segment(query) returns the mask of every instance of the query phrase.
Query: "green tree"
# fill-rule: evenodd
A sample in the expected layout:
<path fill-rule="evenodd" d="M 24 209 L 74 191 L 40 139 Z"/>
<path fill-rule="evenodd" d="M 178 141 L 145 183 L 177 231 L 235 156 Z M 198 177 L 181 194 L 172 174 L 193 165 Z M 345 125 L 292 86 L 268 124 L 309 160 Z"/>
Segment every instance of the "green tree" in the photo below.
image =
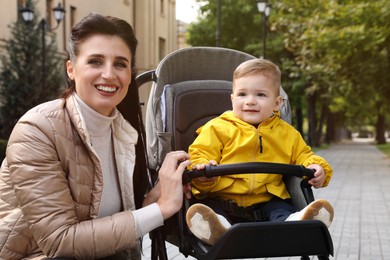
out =
<path fill-rule="evenodd" d="M 40 16 L 36 13 L 34 2 L 30 7 L 36 14 L 34 20 L 27 24 L 20 18 L 10 26 L 11 32 L 11 38 L 3 44 L 0 59 L 1 63 L 0 80 L 0 113 L 1 137 L 7 139 L 14 126 L 17 121 L 26 111 L 40 103 L 50 100 L 58 96 L 60 89 L 64 82 L 63 73 L 64 58 L 57 51 L 54 33 L 48 33 L 46 41 L 45 77 L 44 78 L 45 84 L 42 84 L 42 42 L 40 26 L 36 17 Z"/>
<path fill-rule="evenodd" d="M 386 111 L 389 107 L 389 76 L 387 72 L 390 68 L 389 56 L 390 24 L 390 2 L 385 0 L 378 1 L 347 0 L 343 1 L 295 1 L 281 0 L 278 6 L 277 30 L 284 34 L 286 45 L 294 54 L 301 74 L 311 81 L 307 89 L 311 93 L 322 92 L 321 103 L 329 103 L 330 113 L 337 113 L 338 124 L 343 123 L 352 126 L 372 121 L 371 119 L 375 118 L 376 135 L 378 143 L 386 142 L 384 137 L 386 118 Z"/>
<path fill-rule="evenodd" d="M 256 56 L 261 56 L 261 21 L 261 15 L 256 8 L 256 2 L 252 0 L 220 0 L 221 12 L 221 46 L 227 48 L 243 51 Z M 218 22 L 217 11 L 217 1 L 201 0 L 197 0 L 197 2 L 200 7 L 200 19 L 196 22 L 190 25 L 188 29 L 187 40 L 188 43 L 193 46 L 216 46 L 217 22 Z"/>

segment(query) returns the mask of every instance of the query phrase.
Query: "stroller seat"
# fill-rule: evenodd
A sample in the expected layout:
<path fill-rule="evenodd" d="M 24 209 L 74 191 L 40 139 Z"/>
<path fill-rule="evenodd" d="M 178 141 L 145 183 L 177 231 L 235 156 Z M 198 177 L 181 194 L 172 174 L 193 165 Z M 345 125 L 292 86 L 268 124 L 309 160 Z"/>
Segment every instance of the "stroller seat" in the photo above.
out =
<path fill-rule="evenodd" d="M 146 132 L 147 154 L 151 172 L 155 175 L 167 152 L 174 150 L 187 150 L 196 136 L 195 130 L 211 119 L 231 109 L 232 75 L 236 67 L 244 61 L 255 58 L 248 54 L 230 49 L 211 47 L 193 47 L 175 51 L 163 59 L 155 70 L 141 74 L 137 79 L 140 85 L 149 81 L 153 81 L 147 107 L 145 126 Z M 198 259 L 222 259 L 289 256 L 300 256 L 306 260 L 311 255 L 316 255 L 322 259 L 328 259 L 329 255 L 333 255 L 333 244 L 327 227 L 321 221 L 304 221 L 240 223 L 234 225 L 212 246 L 205 245 L 192 235 L 185 223 L 185 214 L 190 202 L 185 201 L 181 210 L 166 222 L 164 226 L 151 234 L 153 259 L 167 259 L 165 240 L 179 247 L 180 252 L 185 256 L 191 255 Z M 287 187 L 292 197 L 292 203 L 300 210 L 314 199 L 311 188 L 303 177 L 293 172 L 283 177 Z M 281 94 L 284 100 L 281 110 L 281 117 L 291 124 L 291 110 L 287 95 L 281 86 Z M 257 172 L 273 173 L 269 168 L 254 171 Z M 282 165 L 283 173 L 290 166 Z"/>

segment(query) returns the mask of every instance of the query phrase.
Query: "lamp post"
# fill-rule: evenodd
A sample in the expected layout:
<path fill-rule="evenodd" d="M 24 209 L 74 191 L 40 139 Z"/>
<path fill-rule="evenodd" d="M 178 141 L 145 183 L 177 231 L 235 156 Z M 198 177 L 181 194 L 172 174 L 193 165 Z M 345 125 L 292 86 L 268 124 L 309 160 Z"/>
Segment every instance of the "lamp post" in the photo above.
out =
<path fill-rule="evenodd" d="M 52 9 L 55 18 L 57 22 L 56 26 L 53 28 L 45 28 L 47 27 L 47 23 L 46 19 L 42 18 L 39 23 L 39 27 L 41 31 L 42 47 L 42 51 L 41 56 L 42 60 L 41 67 L 41 75 L 42 79 L 41 81 L 43 89 L 45 89 L 46 66 L 46 43 L 45 39 L 46 29 L 50 31 L 57 29 L 61 21 L 63 20 L 65 12 L 64 8 L 62 7 L 60 3 L 59 2 L 58 6 Z M 24 22 L 28 23 L 32 21 L 34 17 L 34 13 L 32 9 L 28 5 L 20 10 Z"/>
<path fill-rule="evenodd" d="M 266 58 L 266 46 L 267 28 L 267 23 L 268 17 L 270 13 L 271 7 L 267 2 L 267 0 L 257 0 L 257 7 L 259 12 L 262 13 L 263 17 L 263 38 L 262 36 L 263 44 L 262 57 L 265 58 Z"/>

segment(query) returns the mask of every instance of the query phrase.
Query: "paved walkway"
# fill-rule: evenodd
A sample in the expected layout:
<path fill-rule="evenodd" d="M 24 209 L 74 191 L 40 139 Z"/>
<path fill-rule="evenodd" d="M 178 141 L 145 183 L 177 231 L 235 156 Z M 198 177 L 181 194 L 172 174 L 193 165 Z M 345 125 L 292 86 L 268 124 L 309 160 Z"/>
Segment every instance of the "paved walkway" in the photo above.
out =
<path fill-rule="evenodd" d="M 352 142 L 347 144 L 333 145 L 328 149 L 318 151 L 318 154 L 327 159 L 334 169 L 333 177 L 328 187 L 323 189 L 314 190 L 315 197 L 327 199 L 334 205 L 335 217 L 330 229 L 334 247 L 334 259 L 341 260 L 385 260 L 390 259 L 390 160 L 374 146 L 366 142 Z M 186 258 L 180 254 L 175 246 L 168 245 L 168 258 L 177 260 Z M 150 259 L 150 241 L 145 236 L 144 243 L 144 259 Z M 275 258 L 278 259 L 300 259 L 298 256 L 288 258 Z"/>

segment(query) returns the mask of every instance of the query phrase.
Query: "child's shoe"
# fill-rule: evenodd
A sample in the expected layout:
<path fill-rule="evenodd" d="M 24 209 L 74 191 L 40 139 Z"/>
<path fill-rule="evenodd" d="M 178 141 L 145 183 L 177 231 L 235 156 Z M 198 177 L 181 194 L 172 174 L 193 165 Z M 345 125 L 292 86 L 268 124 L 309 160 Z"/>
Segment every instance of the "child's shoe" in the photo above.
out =
<path fill-rule="evenodd" d="M 212 245 L 222 236 L 231 225 L 223 216 L 217 214 L 209 207 L 203 204 L 198 203 L 192 205 L 188 210 L 186 214 L 186 221 L 189 228 L 192 233 L 199 239 L 207 244 Z"/>
<path fill-rule="evenodd" d="M 322 221 L 328 228 L 330 226 L 333 220 L 334 212 L 333 208 L 329 202 L 325 200 L 321 199 L 320 200 L 316 200 L 310 203 L 310 204 L 300 211 L 292 214 L 285 220 L 287 221 L 302 220 L 318 220 Z"/>

